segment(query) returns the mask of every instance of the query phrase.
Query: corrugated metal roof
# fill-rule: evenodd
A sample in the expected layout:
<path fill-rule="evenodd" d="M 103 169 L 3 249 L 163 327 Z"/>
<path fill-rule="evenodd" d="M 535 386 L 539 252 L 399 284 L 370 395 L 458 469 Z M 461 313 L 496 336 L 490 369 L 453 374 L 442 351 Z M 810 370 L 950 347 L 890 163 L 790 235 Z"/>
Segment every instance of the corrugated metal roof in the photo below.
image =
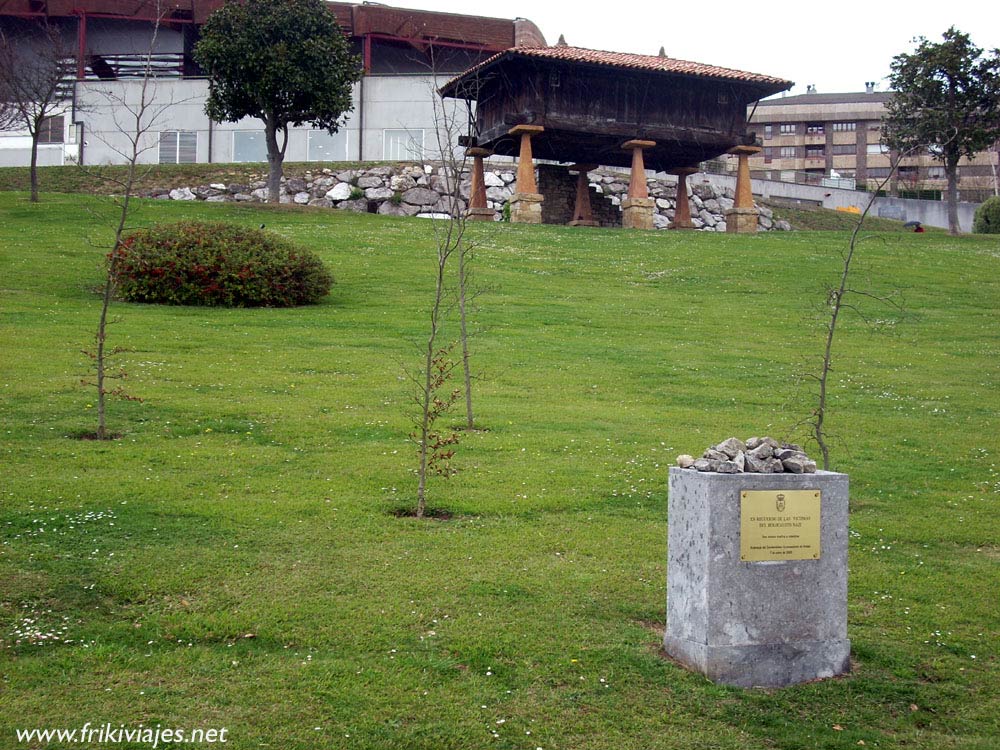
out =
<path fill-rule="evenodd" d="M 655 55 L 645 55 L 597 50 L 567 46 L 552 46 L 539 48 L 515 48 L 497 54 L 445 84 L 441 90 L 450 89 L 456 82 L 494 64 L 505 56 L 512 58 L 523 57 L 557 61 L 591 64 L 616 68 L 739 81 L 748 83 L 761 84 L 771 88 L 780 87 L 786 89 L 792 86 L 793 82 L 780 78 L 728 68 Z"/>
<path fill-rule="evenodd" d="M 892 92 L 848 92 L 846 93 L 830 93 L 804 94 L 761 100 L 758 106 L 762 107 L 800 105 L 811 105 L 850 104 L 876 102 L 886 102 L 893 98 Z"/>

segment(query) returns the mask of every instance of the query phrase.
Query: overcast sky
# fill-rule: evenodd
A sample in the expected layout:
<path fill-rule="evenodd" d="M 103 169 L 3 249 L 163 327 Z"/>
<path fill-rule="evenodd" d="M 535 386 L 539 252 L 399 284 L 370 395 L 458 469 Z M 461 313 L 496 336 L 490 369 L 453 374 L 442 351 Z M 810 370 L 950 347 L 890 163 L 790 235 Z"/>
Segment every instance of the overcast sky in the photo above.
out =
<path fill-rule="evenodd" d="M 974 44 L 986 50 L 1000 47 L 1000 2 L 996 0 L 935 0 L 882 0 L 823 2 L 804 0 L 771 0 L 767 2 L 632 0 L 616 2 L 559 2 L 555 0 L 506 0 L 488 3 L 481 0 L 386 0 L 387 5 L 505 18 L 528 17 L 540 28 L 549 44 L 555 44 L 562 33 L 571 46 L 655 55 L 662 45 L 668 56 L 786 78 L 796 82 L 792 94 L 805 93 L 806 84 L 815 84 L 819 92 L 863 91 L 866 80 L 879 82 L 879 90 L 885 90 L 890 61 L 895 54 L 914 50 L 913 38 L 920 35 L 939 42 L 942 33 L 953 25 L 970 35 Z"/>

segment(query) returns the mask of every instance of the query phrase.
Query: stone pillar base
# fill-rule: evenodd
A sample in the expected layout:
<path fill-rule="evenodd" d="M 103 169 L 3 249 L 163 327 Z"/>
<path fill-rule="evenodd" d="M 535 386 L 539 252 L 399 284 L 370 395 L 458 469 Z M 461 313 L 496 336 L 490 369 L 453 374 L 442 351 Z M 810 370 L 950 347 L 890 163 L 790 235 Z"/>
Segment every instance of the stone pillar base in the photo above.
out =
<path fill-rule="evenodd" d="M 513 194 L 509 202 L 511 223 L 542 224 L 542 203 L 544 196 L 537 193 L 522 193 L 518 192 Z"/>
<path fill-rule="evenodd" d="M 758 225 L 759 211 L 757 208 L 732 208 L 725 211 L 726 225 L 726 229 L 727 233 L 739 233 L 743 234 L 756 233 Z"/>
<path fill-rule="evenodd" d="M 747 688 L 758 687 L 783 687 L 848 673 L 850 669 L 850 641 L 846 639 L 823 641 L 794 641 L 756 645 L 715 646 L 682 639 L 667 635 L 664 640 L 664 649 L 673 658 L 691 670 L 699 672 L 715 683 Z"/>
<path fill-rule="evenodd" d="M 567 226 L 599 227 L 600 225 L 599 221 L 594 220 L 587 220 L 581 219 L 579 220 L 574 220 L 569 222 Z"/>
<path fill-rule="evenodd" d="M 486 208 L 469 208 L 466 213 L 466 218 L 471 221 L 494 221 L 495 219 L 496 213 L 494 209 Z"/>
<path fill-rule="evenodd" d="M 654 228 L 653 217 L 655 202 L 653 198 L 626 198 L 621 203 L 623 216 L 622 223 L 623 228 L 642 229 L 652 230 Z"/>

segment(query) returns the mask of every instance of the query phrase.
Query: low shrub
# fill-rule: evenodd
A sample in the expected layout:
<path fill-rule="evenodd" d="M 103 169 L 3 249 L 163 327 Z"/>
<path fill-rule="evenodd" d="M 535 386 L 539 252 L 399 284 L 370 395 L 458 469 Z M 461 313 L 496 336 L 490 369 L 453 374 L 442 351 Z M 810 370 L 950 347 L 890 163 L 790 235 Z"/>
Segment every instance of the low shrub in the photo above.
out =
<path fill-rule="evenodd" d="M 978 208 L 975 213 L 973 229 L 974 233 L 987 234 L 1000 234 L 1000 197 L 993 196 L 982 203 Z"/>
<path fill-rule="evenodd" d="M 222 223 L 180 222 L 139 230 L 127 236 L 116 251 L 115 269 L 118 295 L 126 301 L 188 305 L 239 307 L 287 307 L 317 302 L 328 293 L 334 281 L 318 257 L 313 253 L 266 231 Z"/>

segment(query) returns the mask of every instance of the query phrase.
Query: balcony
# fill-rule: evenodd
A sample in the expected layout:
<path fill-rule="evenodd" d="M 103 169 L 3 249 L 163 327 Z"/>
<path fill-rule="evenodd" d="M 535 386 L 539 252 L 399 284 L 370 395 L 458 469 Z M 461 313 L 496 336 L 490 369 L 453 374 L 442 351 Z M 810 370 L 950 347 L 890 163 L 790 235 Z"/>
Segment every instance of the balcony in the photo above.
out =
<path fill-rule="evenodd" d="M 160 53 L 149 56 L 145 54 L 92 54 L 87 57 L 83 80 L 112 80 L 141 78 L 145 77 L 148 64 L 148 76 L 154 78 L 173 78 L 191 74 L 192 63 L 180 52 L 175 53 Z M 76 77 L 76 59 L 67 59 L 64 63 L 69 75 Z"/>

